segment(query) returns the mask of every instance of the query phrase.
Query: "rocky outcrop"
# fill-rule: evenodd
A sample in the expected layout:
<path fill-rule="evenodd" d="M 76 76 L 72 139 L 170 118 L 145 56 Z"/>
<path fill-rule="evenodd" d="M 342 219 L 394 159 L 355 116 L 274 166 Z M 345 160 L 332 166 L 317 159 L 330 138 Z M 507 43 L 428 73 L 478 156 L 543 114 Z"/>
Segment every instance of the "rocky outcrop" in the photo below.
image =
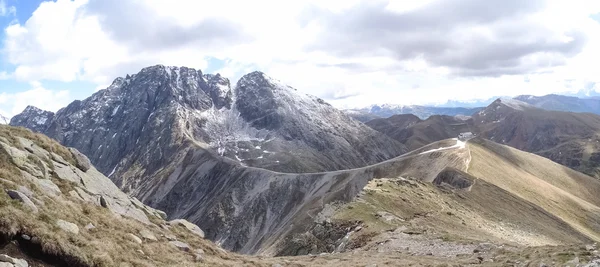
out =
<path fill-rule="evenodd" d="M 74 152 L 63 147 L 45 136 L 34 134 L 28 130 L 0 125 L 0 188 L 0 237 L 0 267 L 28 266 L 28 260 L 32 266 L 75 266 L 80 267 L 130 265 L 159 266 L 195 266 L 200 261 L 210 266 L 241 265 L 237 255 L 228 255 L 212 243 L 203 240 L 200 227 L 186 221 L 177 222 L 185 228 L 176 229 L 163 220 L 164 214 L 123 193 L 107 178 L 90 165 L 85 173 L 74 162 L 89 162 L 83 154 L 69 156 L 69 160 L 47 150 Z M 163 236 L 176 236 L 177 241 L 187 245 L 185 251 L 170 247 L 169 240 Z M 38 175 L 40 169 L 47 169 L 47 175 Z M 101 207 L 101 199 L 105 199 L 106 207 Z M 32 214 L 32 207 L 36 207 L 36 214 Z"/>
<path fill-rule="evenodd" d="M 475 178 L 468 174 L 459 170 L 452 168 L 447 168 L 438 174 L 432 183 L 439 186 L 447 186 L 451 188 L 469 191 L 475 182 Z"/>

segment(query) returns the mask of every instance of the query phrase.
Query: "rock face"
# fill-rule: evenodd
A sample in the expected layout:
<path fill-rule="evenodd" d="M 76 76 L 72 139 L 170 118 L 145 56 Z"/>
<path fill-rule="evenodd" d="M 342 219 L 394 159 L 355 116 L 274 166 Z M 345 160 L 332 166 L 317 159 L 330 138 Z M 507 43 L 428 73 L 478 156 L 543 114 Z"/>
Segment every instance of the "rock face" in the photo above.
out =
<path fill-rule="evenodd" d="M 232 91 L 229 87 L 229 81 L 219 75 L 206 75 L 196 69 L 154 66 L 143 69 L 139 73 L 115 80 L 111 86 L 82 101 L 75 101 L 55 114 L 45 128 L 35 128 L 67 146 L 74 147 L 87 156 L 98 170 L 109 177 L 123 190 L 147 204 L 165 210 L 171 218 L 185 218 L 205 229 L 207 238 L 221 242 L 225 248 L 249 253 L 259 250 L 266 239 L 262 235 L 272 236 L 287 224 L 293 210 L 303 209 L 316 196 L 321 197 L 328 193 L 320 188 L 325 181 L 323 174 L 306 180 L 306 175 L 284 174 L 276 172 L 296 173 L 328 171 L 361 167 L 390 159 L 407 151 L 404 145 L 354 120 L 317 97 L 305 95 L 257 71 L 243 76 Z M 23 118 L 13 120 L 11 125 L 31 127 L 24 113 Z M 81 197 L 87 199 L 86 193 L 80 193 Z"/>

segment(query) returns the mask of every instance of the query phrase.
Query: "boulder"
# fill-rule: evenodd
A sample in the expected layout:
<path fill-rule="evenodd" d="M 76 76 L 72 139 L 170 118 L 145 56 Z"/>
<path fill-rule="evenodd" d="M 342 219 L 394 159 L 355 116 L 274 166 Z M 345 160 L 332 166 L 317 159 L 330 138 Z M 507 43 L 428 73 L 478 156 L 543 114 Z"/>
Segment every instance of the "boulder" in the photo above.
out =
<path fill-rule="evenodd" d="M 29 266 L 27 262 L 27 261 L 20 259 L 14 258 L 7 255 L 1 254 L 0 255 L 0 264 L 3 263 L 7 263 L 8 265 L 5 264 L 5 266 L 23 267 L 27 267 Z"/>
<path fill-rule="evenodd" d="M 139 233 L 142 238 L 149 241 L 158 241 L 158 240 L 154 234 L 151 231 L 144 229 L 139 232 Z"/>
<path fill-rule="evenodd" d="M 189 252 L 191 250 L 190 246 L 186 243 L 179 241 L 170 241 L 169 243 L 174 246 L 180 250 L 187 252 Z"/>
<path fill-rule="evenodd" d="M 69 148 L 69 149 L 75 160 L 76 166 L 79 169 L 84 172 L 87 172 L 91 167 L 91 163 L 89 159 L 83 154 L 76 149 L 74 148 Z"/>
<path fill-rule="evenodd" d="M 76 235 L 79 234 L 79 228 L 76 224 L 59 219 L 58 221 L 57 219 L 56 225 L 62 230 Z"/>
<path fill-rule="evenodd" d="M 202 229 L 196 225 L 184 219 L 177 219 L 169 222 L 169 225 L 175 226 L 179 225 L 184 227 L 193 233 L 203 238 L 205 237 L 205 235 Z"/>
<path fill-rule="evenodd" d="M 108 206 L 109 208 L 108 203 L 104 197 L 105 196 L 100 196 L 100 206 L 105 207 L 103 208 L 108 208 Z"/>
<path fill-rule="evenodd" d="M 126 236 L 129 240 L 135 243 L 142 244 L 143 242 L 139 237 L 133 234 L 129 233 Z"/>
<path fill-rule="evenodd" d="M 31 201 L 29 197 L 28 197 L 23 193 L 18 191 L 12 190 L 6 190 L 7 194 L 13 199 L 17 200 L 23 203 L 24 207 L 25 206 L 35 213 L 37 213 L 38 209 L 36 205 Z"/>
<path fill-rule="evenodd" d="M 39 189 L 45 194 L 52 197 L 56 197 L 61 195 L 61 192 L 59 187 L 50 180 L 48 179 L 38 179 L 37 178 L 36 183 Z"/>

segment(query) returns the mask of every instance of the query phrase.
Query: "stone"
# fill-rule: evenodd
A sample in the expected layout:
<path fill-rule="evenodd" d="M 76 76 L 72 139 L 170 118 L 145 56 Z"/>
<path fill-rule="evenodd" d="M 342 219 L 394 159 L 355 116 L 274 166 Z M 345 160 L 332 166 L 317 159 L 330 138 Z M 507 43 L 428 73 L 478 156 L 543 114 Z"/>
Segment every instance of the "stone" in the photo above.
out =
<path fill-rule="evenodd" d="M 74 158 L 76 162 L 76 167 L 81 170 L 81 171 L 86 172 L 91 168 L 91 163 L 89 159 L 83 154 L 76 149 L 74 148 L 69 148 L 70 151 Z"/>
<path fill-rule="evenodd" d="M 0 254 L 0 263 L 7 263 L 11 265 L 7 265 L 5 266 L 23 267 L 27 267 L 29 266 L 27 262 L 27 261 L 20 259 L 14 258 L 4 254 Z"/>
<path fill-rule="evenodd" d="M 129 240 L 135 243 L 142 244 L 143 242 L 139 237 L 133 234 L 129 233 L 126 236 Z"/>
<path fill-rule="evenodd" d="M 27 197 L 32 198 L 34 197 L 34 193 L 28 188 L 23 186 L 19 186 L 17 187 L 17 191 L 18 191 L 26 195 Z"/>
<path fill-rule="evenodd" d="M 167 214 L 163 211 L 159 210 L 155 210 L 155 211 L 159 216 L 161 219 L 166 220 L 168 218 Z"/>
<path fill-rule="evenodd" d="M 22 233 L 21 238 L 24 240 L 30 241 L 31 239 L 31 237 L 29 235 L 23 234 Z"/>
<path fill-rule="evenodd" d="M 62 230 L 76 235 L 79 234 L 79 228 L 76 224 L 59 219 L 58 221 L 57 219 L 56 225 Z"/>
<path fill-rule="evenodd" d="M 92 223 L 89 223 L 83 228 L 88 231 L 92 230 L 96 228 Z"/>
<path fill-rule="evenodd" d="M 38 209 L 36 205 L 30 200 L 31 199 L 21 192 L 13 190 L 6 190 L 7 194 L 13 199 L 22 202 L 24 206 L 28 208 L 35 213 L 37 213 Z"/>
<path fill-rule="evenodd" d="M 201 228 L 194 224 L 184 219 L 177 219 L 169 222 L 170 225 L 174 226 L 179 225 L 183 226 L 190 231 L 195 234 L 202 238 L 206 237 L 205 236 L 204 232 Z"/>
<path fill-rule="evenodd" d="M 154 241 L 158 241 L 158 240 L 154 234 L 150 231 L 146 229 L 144 229 L 139 232 L 139 233 L 141 237 L 145 240 Z"/>
<path fill-rule="evenodd" d="M 600 267 L 600 259 L 597 259 L 587 264 L 581 266 L 583 267 Z"/>
<path fill-rule="evenodd" d="M 190 246 L 186 243 L 179 241 L 169 241 L 169 243 L 177 248 L 182 251 L 189 252 L 191 250 Z"/>
<path fill-rule="evenodd" d="M 580 261 L 579 257 L 575 257 L 575 258 L 565 263 L 565 266 L 578 266 L 580 262 Z"/>
<path fill-rule="evenodd" d="M 175 241 L 177 240 L 176 236 L 171 234 L 168 234 L 164 236 L 167 240 L 171 241 Z"/>
<path fill-rule="evenodd" d="M 39 189 L 45 194 L 54 197 L 56 197 L 61 195 L 61 191 L 59 187 L 50 180 L 48 179 L 38 179 L 34 182 L 37 184 Z"/>
<path fill-rule="evenodd" d="M 105 198 L 103 197 L 105 196 L 100 196 L 100 206 L 105 207 L 103 208 L 108 208 L 108 204 Z"/>

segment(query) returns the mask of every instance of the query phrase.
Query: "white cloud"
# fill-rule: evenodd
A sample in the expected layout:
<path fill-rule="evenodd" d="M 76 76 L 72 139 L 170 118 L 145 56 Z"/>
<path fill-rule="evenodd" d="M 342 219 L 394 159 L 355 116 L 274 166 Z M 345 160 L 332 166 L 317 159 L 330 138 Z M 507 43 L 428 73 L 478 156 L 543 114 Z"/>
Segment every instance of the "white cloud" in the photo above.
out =
<path fill-rule="evenodd" d="M 16 14 L 16 7 L 14 6 L 7 6 L 5 0 L 0 0 L 0 17 L 7 16 L 11 16 L 9 15 L 15 16 Z"/>
<path fill-rule="evenodd" d="M 208 57 L 226 59 L 226 66 L 216 71 L 234 79 L 245 73 L 258 69 L 303 91 L 322 97 L 338 106 L 358 106 L 384 102 L 414 104 L 443 102 L 448 98 L 462 100 L 491 97 L 496 95 L 537 94 L 579 90 L 578 86 L 600 81 L 595 66 L 600 57 L 599 50 L 600 24 L 588 16 L 600 12 L 600 2 L 596 0 L 545 0 L 528 1 L 526 5 L 519 1 L 509 1 L 513 6 L 494 1 L 485 3 L 501 3 L 502 8 L 491 8 L 473 0 L 450 0 L 458 5 L 478 7 L 477 12 L 456 15 L 451 12 L 436 13 L 446 1 L 353 1 L 331 0 L 289 1 L 267 0 L 252 1 L 140 0 L 131 1 L 101 0 L 58 0 L 42 3 L 26 22 L 9 25 L 6 29 L 3 50 L 10 64 L 15 66 L 15 73 L 0 73 L 0 79 L 73 81 L 78 80 L 90 81 L 103 87 L 118 76 L 136 72 L 143 67 L 156 64 L 175 65 L 206 69 Z M 399 25 L 410 29 L 415 25 L 427 26 L 440 20 L 422 20 L 428 16 L 448 16 L 441 27 L 445 32 L 422 31 L 417 35 L 410 31 L 394 28 L 398 13 L 404 20 L 415 24 Z M 382 2 L 382 14 L 390 15 L 377 26 L 371 17 L 360 17 Z M 338 24 L 342 19 L 349 24 Z M 446 39 L 435 40 L 438 35 Z"/>
<path fill-rule="evenodd" d="M 35 106 L 44 110 L 53 111 L 53 112 L 67 105 L 71 100 L 69 92 L 65 90 L 56 91 L 44 88 L 40 82 L 36 81 L 30 81 L 31 88 L 25 91 L 14 93 L 0 93 L 0 106 L 5 110 L 0 110 L 0 114 L 1 114 L 9 118 L 21 112 L 29 105 Z"/>

